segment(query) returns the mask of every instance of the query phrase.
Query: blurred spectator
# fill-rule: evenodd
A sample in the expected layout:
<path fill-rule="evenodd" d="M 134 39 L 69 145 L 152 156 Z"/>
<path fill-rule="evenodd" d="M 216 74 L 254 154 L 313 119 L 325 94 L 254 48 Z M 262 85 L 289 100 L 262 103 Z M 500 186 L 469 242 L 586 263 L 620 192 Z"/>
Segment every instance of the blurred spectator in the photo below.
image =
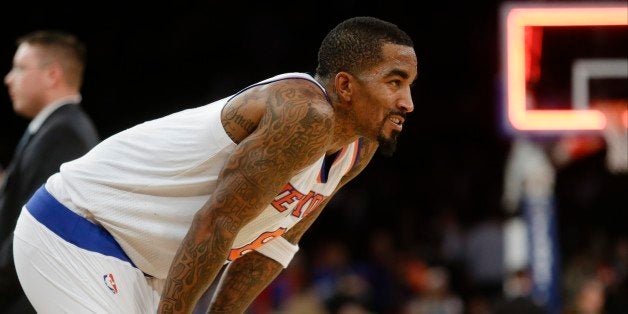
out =
<path fill-rule="evenodd" d="M 363 278 L 356 274 L 344 274 L 339 280 L 334 293 L 327 303 L 330 313 L 335 314 L 367 314 L 370 310 L 370 292 L 371 288 Z"/>
<path fill-rule="evenodd" d="M 506 298 L 514 299 L 515 298 L 529 298 L 532 294 L 533 284 L 532 279 L 528 270 L 522 270 L 514 273 L 509 276 L 505 282 L 504 287 L 504 294 Z"/>
<path fill-rule="evenodd" d="M 425 313 L 446 314 L 458 314 L 463 313 L 464 307 L 461 299 L 457 296 L 451 293 L 449 289 L 449 275 L 446 269 L 442 267 L 430 267 L 427 271 L 425 283 L 425 289 L 421 295 L 407 303 L 404 309 L 404 313 L 409 314 L 421 314 Z"/>
<path fill-rule="evenodd" d="M 283 304 L 280 308 L 280 313 L 289 313 L 312 314 L 326 314 L 328 313 L 315 291 L 310 289 L 301 292 L 301 293 L 294 295 Z M 259 312 L 262 313 L 269 313 L 267 312 Z"/>
<path fill-rule="evenodd" d="M 622 311 L 616 312 L 610 312 L 609 309 L 605 309 L 606 297 L 606 284 L 613 284 L 615 279 L 613 274 L 609 274 L 605 267 L 600 268 L 599 260 L 586 252 L 582 252 L 582 254 L 574 257 L 568 262 L 564 277 L 566 295 L 565 308 L 567 313 L 584 313 L 588 314 L 601 313 L 622 313 Z"/>
<path fill-rule="evenodd" d="M 373 310 L 377 313 L 396 313 L 403 297 L 401 289 L 400 276 L 404 276 L 400 272 L 398 266 L 398 261 L 400 257 L 399 249 L 394 242 L 394 238 L 389 231 L 382 230 L 378 230 L 371 233 L 369 244 L 369 253 L 368 260 L 357 265 L 356 270 L 362 277 L 366 279 L 371 287 Z"/>
<path fill-rule="evenodd" d="M 590 314 L 594 314 L 603 313 L 603 309 L 605 300 L 604 287 L 602 283 L 596 278 L 590 278 L 585 281 L 582 284 L 579 288 L 575 299 L 572 305 L 575 313 Z"/>
<path fill-rule="evenodd" d="M 608 313 L 628 313 L 628 278 L 627 274 L 628 266 L 628 237 L 623 237 L 617 240 L 614 250 L 614 254 L 610 264 L 607 269 L 606 276 L 603 276 L 603 282 L 606 282 L 607 288 L 607 295 L 605 308 Z"/>
<path fill-rule="evenodd" d="M 500 222 L 496 219 L 488 219 L 478 224 L 469 230 L 467 234 L 465 250 L 465 263 L 470 280 L 470 285 L 483 297 L 485 297 L 492 301 L 501 295 L 503 275 L 503 263 L 504 259 L 503 248 L 503 234 Z"/>
<path fill-rule="evenodd" d="M 95 128 L 89 118 L 78 105 L 82 101 L 79 92 L 82 83 L 85 64 L 85 47 L 73 35 L 48 31 L 39 31 L 26 35 L 18 40 L 18 48 L 14 56 L 12 69 L 5 77 L 4 81 L 8 88 L 15 112 L 19 115 L 32 120 L 20 141 L 6 172 L 0 191 L 0 309 L 5 313 L 35 313 L 19 285 L 15 270 L 12 251 L 13 231 L 19 214 L 23 206 L 30 197 L 45 181 L 49 176 L 58 171 L 62 163 L 79 157 L 97 144 L 98 138 Z"/>
<path fill-rule="evenodd" d="M 504 294 L 505 300 L 496 305 L 495 310 L 495 314 L 537 314 L 547 313 L 539 305 L 535 304 L 531 298 L 533 285 L 529 271 L 525 270 L 521 270 L 510 275 L 505 282 L 504 287 Z"/>
<path fill-rule="evenodd" d="M 337 284 L 342 276 L 350 272 L 348 252 L 346 248 L 342 243 L 329 241 L 323 244 L 319 247 L 314 258 L 313 269 L 313 284 L 317 293 L 324 301 L 328 301 L 335 293 Z"/>

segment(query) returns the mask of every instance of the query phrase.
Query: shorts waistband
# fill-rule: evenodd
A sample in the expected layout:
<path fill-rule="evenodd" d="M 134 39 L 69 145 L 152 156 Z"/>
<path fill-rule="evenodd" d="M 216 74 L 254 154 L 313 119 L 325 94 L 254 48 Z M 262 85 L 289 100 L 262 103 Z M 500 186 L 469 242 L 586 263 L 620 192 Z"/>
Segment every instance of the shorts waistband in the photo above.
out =
<path fill-rule="evenodd" d="M 25 206 L 31 215 L 50 230 L 66 241 L 86 250 L 117 258 L 123 261 L 129 262 L 134 267 L 136 267 L 117 242 L 109 232 L 101 226 L 95 224 L 83 217 L 73 212 L 58 201 L 43 186 L 38 189 Z"/>

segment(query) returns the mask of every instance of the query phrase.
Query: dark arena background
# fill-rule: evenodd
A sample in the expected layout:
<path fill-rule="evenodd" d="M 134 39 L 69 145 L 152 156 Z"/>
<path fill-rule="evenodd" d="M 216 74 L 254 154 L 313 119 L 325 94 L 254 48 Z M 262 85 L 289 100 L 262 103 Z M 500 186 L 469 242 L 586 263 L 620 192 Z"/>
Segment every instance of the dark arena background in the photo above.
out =
<path fill-rule="evenodd" d="M 587 108 L 616 108 L 606 116 L 606 124 L 595 129 L 519 129 L 509 108 L 511 91 L 506 79 L 512 65 L 505 61 L 507 5 L 499 1 L 322 1 L 287 2 L 193 1 L 131 3 L 123 2 L 27 2 L 2 4 L 0 11 L 0 73 L 9 73 L 17 37 L 38 29 L 59 29 L 76 35 L 87 45 L 88 61 L 82 94 L 84 106 L 104 138 L 139 123 L 187 108 L 200 106 L 236 92 L 242 87 L 284 72 L 314 72 L 319 42 L 334 25 L 351 16 L 373 16 L 395 23 L 412 37 L 419 62 L 419 76 L 413 88 L 415 111 L 408 117 L 394 157 L 377 156 L 362 174 L 341 191 L 301 241 L 300 251 L 291 264 L 252 305 L 248 313 L 538 313 L 628 313 L 628 151 L 625 146 L 628 102 L 628 73 L 599 78 L 589 72 Z M 572 110 L 574 60 L 616 60 L 621 70 L 628 50 L 628 21 L 621 25 L 529 26 L 524 28 L 525 78 L 525 110 Z M 0 92 L 0 165 L 5 169 L 28 122 L 14 114 L 6 88 Z M 549 6 L 587 5 L 583 2 L 543 1 L 517 4 Z M 529 186 L 546 190 L 540 200 Z M 628 17 L 625 1 L 605 4 L 623 7 Z M 612 125 L 617 127 L 613 137 L 604 134 Z"/>

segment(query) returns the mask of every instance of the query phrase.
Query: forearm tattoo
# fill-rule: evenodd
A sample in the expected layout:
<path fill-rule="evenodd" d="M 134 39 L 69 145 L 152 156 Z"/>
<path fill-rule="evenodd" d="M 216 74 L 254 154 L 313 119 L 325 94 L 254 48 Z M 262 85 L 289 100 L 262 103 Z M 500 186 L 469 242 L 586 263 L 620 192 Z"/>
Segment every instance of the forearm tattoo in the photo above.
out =
<path fill-rule="evenodd" d="M 256 252 L 251 252 L 233 262 L 228 268 L 218 289 L 216 297 L 210 308 L 210 313 L 242 313 L 248 306 L 267 285 L 274 280 L 283 268 L 280 264 L 275 261 Z"/>

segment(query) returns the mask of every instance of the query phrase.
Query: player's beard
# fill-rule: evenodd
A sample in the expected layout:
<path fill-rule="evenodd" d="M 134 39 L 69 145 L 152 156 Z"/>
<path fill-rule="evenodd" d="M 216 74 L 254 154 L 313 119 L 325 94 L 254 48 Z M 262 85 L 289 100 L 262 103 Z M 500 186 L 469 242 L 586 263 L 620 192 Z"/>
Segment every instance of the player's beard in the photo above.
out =
<path fill-rule="evenodd" d="M 383 132 L 383 130 L 381 130 L 377 138 L 379 145 L 378 149 L 381 154 L 387 157 L 392 156 L 396 150 L 397 143 L 397 139 L 400 133 L 399 131 L 393 130 L 390 136 L 386 137 Z"/>
<path fill-rule="evenodd" d="M 385 125 L 391 115 L 398 115 L 406 119 L 406 113 L 401 111 L 395 111 L 389 113 L 381 124 L 379 133 L 377 138 L 379 145 L 379 153 L 387 157 L 391 157 L 396 150 L 397 144 L 397 139 L 401 132 L 397 130 L 392 130 L 389 136 L 385 136 Z"/>

